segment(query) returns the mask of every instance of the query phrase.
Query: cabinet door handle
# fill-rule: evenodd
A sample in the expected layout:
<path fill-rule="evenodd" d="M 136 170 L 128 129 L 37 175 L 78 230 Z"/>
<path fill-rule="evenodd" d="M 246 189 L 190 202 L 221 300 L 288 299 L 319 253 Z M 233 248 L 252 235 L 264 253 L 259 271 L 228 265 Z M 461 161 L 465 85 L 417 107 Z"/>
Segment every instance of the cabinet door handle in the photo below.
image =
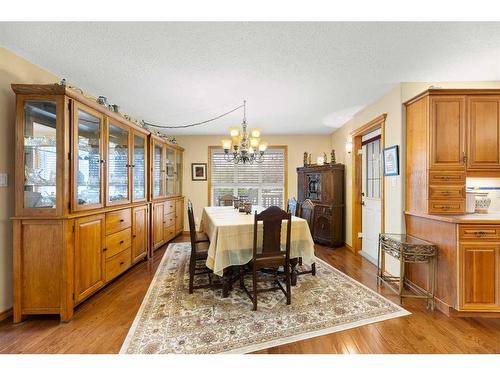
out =
<path fill-rule="evenodd" d="M 131 237 L 136 238 L 137 236 L 135 234 Z"/>
<path fill-rule="evenodd" d="M 122 240 L 121 239 L 120 244 L 123 244 L 124 242 L 124 240 Z"/>
<path fill-rule="evenodd" d="M 103 248 L 102 251 L 105 252 L 107 251 L 107 248 Z"/>
<path fill-rule="evenodd" d="M 124 219 L 120 219 L 120 222 L 124 222 L 125 220 Z"/>
<path fill-rule="evenodd" d="M 120 266 L 123 265 L 124 265 L 124 263 L 126 262 L 122 261 L 120 262 Z"/>

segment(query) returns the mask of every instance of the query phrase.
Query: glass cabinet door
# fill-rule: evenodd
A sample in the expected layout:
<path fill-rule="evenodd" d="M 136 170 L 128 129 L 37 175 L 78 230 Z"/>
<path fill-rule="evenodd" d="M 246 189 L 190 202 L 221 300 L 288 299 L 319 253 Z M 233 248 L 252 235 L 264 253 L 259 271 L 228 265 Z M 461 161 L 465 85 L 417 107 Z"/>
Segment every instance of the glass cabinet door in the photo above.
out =
<path fill-rule="evenodd" d="M 133 152 L 132 170 L 133 174 L 133 199 L 134 201 L 146 199 L 146 160 L 145 156 L 146 144 L 146 140 L 144 136 L 136 134 L 134 134 L 134 139 L 133 143 L 134 147 Z"/>
<path fill-rule="evenodd" d="M 76 208 L 91 208 L 102 207 L 102 164 L 105 162 L 102 158 L 102 118 L 85 111 L 77 107 L 75 126 L 75 156 L 76 161 L 75 180 L 76 189 L 75 193 L 76 203 Z"/>
<path fill-rule="evenodd" d="M 30 101 L 24 103 L 24 200 L 24 208 L 38 208 L 52 209 L 56 208 L 57 149 L 56 114 L 56 103 L 53 101 Z"/>
<path fill-rule="evenodd" d="M 108 128 L 108 144 L 107 167 L 107 187 L 108 203 L 129 202 L 129 153 L 130 149 L 129 144 L 129 131 L 119 126 L 109 123 Z"/>
<path fill-rule="evenodd" d="M 175 194 L 175 151 L 167 146 L 166 148 L 166 163 L 165 172 L 166 170 L 165 176 L 166 196 L 170 196 Z"/>
<path fill-rule="evenodd" d="M 163 181 L 163 172 L 162 168 L 163 164 L 163 149 L 162 145 L 154 143 L 153 154 L 153 182 L 152 180 L 153 188 L 153 198 L 155 198 L 164 196 Z"/>
<path fill-rule="evenodd" d="M 182 161 L 183 155 L 182 151 L 178 150 L 176 152 L 176 168 L 175 177 L 176 185 L 175 187 L 176 195 L 182 195 L 182 179 L 183 165 Z"/>

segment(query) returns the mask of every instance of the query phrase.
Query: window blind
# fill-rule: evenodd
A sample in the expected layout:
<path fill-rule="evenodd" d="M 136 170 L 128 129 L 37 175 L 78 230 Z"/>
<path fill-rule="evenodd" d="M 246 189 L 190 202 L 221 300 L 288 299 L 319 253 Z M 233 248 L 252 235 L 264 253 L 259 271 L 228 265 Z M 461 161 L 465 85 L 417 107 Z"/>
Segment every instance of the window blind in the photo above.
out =
<path fill-rule="evenodd" d="M 219 205 L 219 198 L 224 195 L 230 194 L 238 197 L 244 196 L 255 205 L 259 205 L 265 207 L 273 206 L 284 207 L 285 177 L 285 147 L 274 147 L 266 150 L 264 160 L 261 164 L 257 163 L 251 164 L 236 164 L 228 162 L 224 159 L 224 152 L 222 148 L 211 148 L 211 176 L 210 174 L 211 190 L 210 192 L 212 205 Z"/>

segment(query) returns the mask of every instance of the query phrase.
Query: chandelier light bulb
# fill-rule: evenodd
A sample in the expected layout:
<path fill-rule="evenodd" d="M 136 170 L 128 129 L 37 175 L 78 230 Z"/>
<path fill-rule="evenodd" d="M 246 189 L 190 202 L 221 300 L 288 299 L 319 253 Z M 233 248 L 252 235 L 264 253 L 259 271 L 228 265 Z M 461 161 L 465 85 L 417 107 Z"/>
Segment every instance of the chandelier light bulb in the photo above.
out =
<path fill-rule="evenodd" d="M 237 128 L 231 128 L 229 129 L 231 137 L 238 137 L 239 135 L 239 129 Z"/>
<path fill-rule="evenodd" d="M 251 138 L 250 141 L 250 146 L 254 148 L 257 148 L 259 145 L 260 140 L 257 138 Z"/>
<path fill-rule="evenodd" d="M 227 139 L 225 139 L 221 141 L 222 143 L 223 149 L 226 150 L 230 150 L 231 148 L 231 144 L 232 144 L 231 140 Z"/>
<path fill-rule="evenodd" d="M 255 128 L 251 130 L 251 136 L 255 138 L 259 138 L 260 137 L 261 131 L 260 129 Z"/>
<path fill-rule="evenodd" d="M 260 144 L 259 147 L 259 151 L 262 152 L 266 151 L 267 150 L 267 146 L 268 146 L 266 142 L 264 142 Z"/>

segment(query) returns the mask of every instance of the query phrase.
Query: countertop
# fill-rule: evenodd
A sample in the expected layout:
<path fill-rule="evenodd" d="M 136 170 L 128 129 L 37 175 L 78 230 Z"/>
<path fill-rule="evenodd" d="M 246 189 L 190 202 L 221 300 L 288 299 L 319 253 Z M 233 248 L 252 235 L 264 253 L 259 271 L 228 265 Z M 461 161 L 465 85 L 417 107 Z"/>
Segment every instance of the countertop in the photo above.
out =
<path fill-rule="evenodd" d="M 485 214 L 478 214 L 478 213 L 459 215 L 440 215 L 420 213 L 405 211 L 406 215 L 416 216 L 430 219 L 435 220 L 454 223 L 463 224 L 500 224 L 500 212 L 492 212 Z"/>

